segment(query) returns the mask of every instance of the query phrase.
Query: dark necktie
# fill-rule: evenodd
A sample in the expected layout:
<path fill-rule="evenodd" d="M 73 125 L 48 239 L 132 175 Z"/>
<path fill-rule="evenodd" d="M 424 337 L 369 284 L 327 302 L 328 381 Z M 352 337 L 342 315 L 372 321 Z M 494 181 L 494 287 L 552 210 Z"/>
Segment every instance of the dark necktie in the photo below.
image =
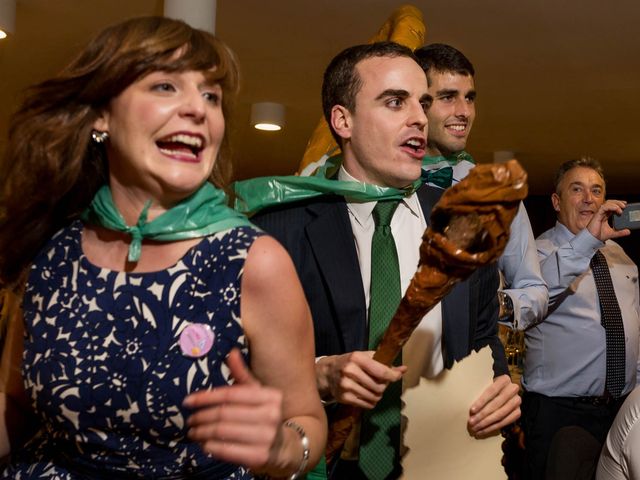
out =
<path fill-rule="evenodd" d="M 376 225 L 372 240 L 371 259 L 371 274 L 369 320 L 369 332 L 368 349 L 375 350 L 399 304 L 401 297 L 399 266 L 396 248 L 390 225 L 391 219 L 399 201 L 379 201 L 373 211 L 374 220 Z M 388 386 L 383 396 L 374 409 L 364 412 L 360 440 L 359 466 L 369 480 L 384 480 L 392 471 L 397 462 L 400 442 L 400 402 L 402 382 L 398 381 Z"/>
<path fill-rule="evenodd" d="M 591 260 L 591 266 L 599 299 L 601 314 L 601 322 L 606 332 L 606 379 L 605 383 L 606 389 L 613 397 L 618 398 L 621 394 L 625 385 L 625 340 L 624 327 L 620 309 L 612 282 L 609 269 L 604 255 L 598 250 Z"/>

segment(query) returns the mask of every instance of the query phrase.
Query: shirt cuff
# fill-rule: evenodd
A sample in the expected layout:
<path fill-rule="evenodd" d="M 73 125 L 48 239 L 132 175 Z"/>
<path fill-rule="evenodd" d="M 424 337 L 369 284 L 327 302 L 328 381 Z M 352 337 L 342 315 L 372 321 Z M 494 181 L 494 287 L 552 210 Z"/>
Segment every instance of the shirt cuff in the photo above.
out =
<path fill-rule="evenodd" d="M 582 230 L 569 242 L 575 251 L 587 258 L 591 258 L 599 248 L 601 248 L 606 244 L 593 236 L 586 228 Z"/>

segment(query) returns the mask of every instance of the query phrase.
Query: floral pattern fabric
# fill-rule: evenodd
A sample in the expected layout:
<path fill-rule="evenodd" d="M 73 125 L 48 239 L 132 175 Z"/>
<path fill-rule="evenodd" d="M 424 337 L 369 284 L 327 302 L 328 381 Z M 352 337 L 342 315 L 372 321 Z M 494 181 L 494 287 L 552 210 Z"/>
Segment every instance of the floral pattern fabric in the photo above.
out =
<path fill-rule="evenodd" d="M 78 221 L 59 232 L 38 255 L 31 270 L 24 299 L 25 343 L 23 374 L 26 388 L 42 426 L 40 433 L 20 452 L 14 455 L 2 478 L 22 479 L 139 478 L 169 479 L 192 478 L 253 478 L 244 468 L 217 461 L 186 438 L 188 410 L 181 406 L 188 393 L 230 383 L 225 357 L 233 347 L 239 347 L 247 361 L 248 349 L 240 317 L 240 283 L 248 248 L 261 232 L 251 227 L 235 228 L 206 237 L 173 266 L 163 271 L 147 273 L 125 273 L 100 268 L 90 263 L 81 251 L 82 223 Z M 183 328 L 194 323 L 208 324 L 214 333 L 214 344 L 210 351 L 199 359 L 183 355 L 178 342 Z"/>

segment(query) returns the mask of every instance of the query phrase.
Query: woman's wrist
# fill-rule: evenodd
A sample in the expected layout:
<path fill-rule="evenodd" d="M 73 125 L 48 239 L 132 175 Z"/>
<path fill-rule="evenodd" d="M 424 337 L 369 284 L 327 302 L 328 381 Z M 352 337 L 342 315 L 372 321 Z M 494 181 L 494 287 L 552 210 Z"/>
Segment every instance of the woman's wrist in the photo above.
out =
<path fill-rule="evenodd" d="M 260 471 L 254 471 L 260 480 L 286 479 L 287 480 L 301 478 L 308 464 L 310 456 L 310 442 L 305 430 L 300 424 L 292 420 L 286 420 L 281 425 L 280 430 L 280 445 L 274 461 Z"/>
<path fill-rule="evenodd" d="M 305 431 L 302 426 L 295 422 L 291 420 L 287 420 L 283 425 L 295 431 L 299 437 L 302 453 L 297 471 L 292 474 L 289 478 L 289 480 L 294 480 L 300 477 L 304 473 L 308 463 L 310 455 L 310 443 Z"/>

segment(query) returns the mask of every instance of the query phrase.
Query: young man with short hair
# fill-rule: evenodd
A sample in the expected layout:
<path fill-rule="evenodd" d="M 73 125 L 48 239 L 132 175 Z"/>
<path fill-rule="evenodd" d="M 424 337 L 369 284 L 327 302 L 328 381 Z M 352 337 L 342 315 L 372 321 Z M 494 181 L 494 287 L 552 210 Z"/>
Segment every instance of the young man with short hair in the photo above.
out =
<path fill-rule="evenodd" d="M 365 413 L 359 440 L 346 446 L 339 461 L 329 469 L 331 478 L 392 479 L 401 475 L 399 448 L 401 443 L 398 386 L 405 367 L 387 367 L 372 359 L 377 339 L 372 337 L 374 312 L 387 296 L 394 296 L 396 306 L 414 273 L 419 257 L 419 247 L 431 210 L 442 191 L 428 186 L 420 187 L 420 177 L 427 139 L 427 111 L 431 103 L 425 76 L 410 50 L 392 42 L 350 47 L 334 58 L 325 72 L 322 97 L 325 117 L 343 152 L 337 180 L 364 184 L 364 191 L 398 191 L 387 224 L 392 235 L 393 257 L 397 257 L 397 272 L 384 283 L 396 286 L 394 295 L 377 293 L 378 257 L 382 249 L 375 241 L 376 229 L 383 215 L 379 211 L 388 201 L 377 198 L 375 192 L 365 201 L 328 194 L 273 208 L 253 217 L 253 221 L 280 241 L 289 252 L 295 264 L 312 311 L 316 338 L 316 370 L 318 387 L 324 401 L 355 405 L 372 411 Z M 483 436 L 496 431 L 519 416 L 519 399 L 508 378 L 504 351 L 497 335 L 497 271 L 493 265 L 474 272 L 469 280 L 460 284 L 421 321 L 432 339 L 424 348 L 435 374 L 475 350 L 490 344 L 494 355 L 497 379 L 471 407 L 469 426 L 473 434 Z M 370 447 L 382 435 L 385 454 L 369 453 Z M 395 415 L 393 421 L 380 426 L 378 416 L 387 413 Z M 388 308 L 387 324 L 395 309 Z M 391 463 L 382 458 L 391 453 Z"/>

